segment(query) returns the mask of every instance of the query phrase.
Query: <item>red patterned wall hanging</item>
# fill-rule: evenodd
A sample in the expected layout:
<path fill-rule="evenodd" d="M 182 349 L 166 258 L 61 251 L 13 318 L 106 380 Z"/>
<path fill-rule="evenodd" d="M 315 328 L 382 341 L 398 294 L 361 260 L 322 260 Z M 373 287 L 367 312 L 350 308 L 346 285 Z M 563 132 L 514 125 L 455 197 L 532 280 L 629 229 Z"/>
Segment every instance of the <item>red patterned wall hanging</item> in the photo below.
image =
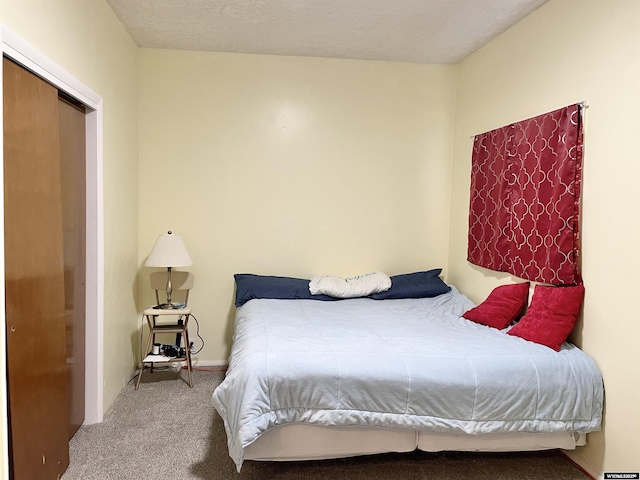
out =
<path fill-rule="evenodd" d="M 582 157 L 582 104 L 567 107 L 475 136 L 472 158 L 471 187 L 468 244 L 468 262 L 490 269 L 506 272 L 527 280 L 559 285 L 581 283 L 578 261 L 580 192 Z"/>

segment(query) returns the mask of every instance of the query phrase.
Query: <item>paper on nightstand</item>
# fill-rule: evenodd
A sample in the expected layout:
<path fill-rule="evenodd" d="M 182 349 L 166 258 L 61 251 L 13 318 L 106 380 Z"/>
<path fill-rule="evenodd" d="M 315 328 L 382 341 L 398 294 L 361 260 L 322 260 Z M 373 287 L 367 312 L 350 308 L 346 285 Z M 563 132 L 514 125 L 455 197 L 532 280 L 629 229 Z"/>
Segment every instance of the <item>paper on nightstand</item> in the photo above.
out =
<path fill-rule="evenodd" d="M 145 357 L 143 361 L 144 363 L 151 362 L 168 362 L 174 359 L 176 357 L 168 357 L 164 355 L 156 355 L 150 354 Z"/>

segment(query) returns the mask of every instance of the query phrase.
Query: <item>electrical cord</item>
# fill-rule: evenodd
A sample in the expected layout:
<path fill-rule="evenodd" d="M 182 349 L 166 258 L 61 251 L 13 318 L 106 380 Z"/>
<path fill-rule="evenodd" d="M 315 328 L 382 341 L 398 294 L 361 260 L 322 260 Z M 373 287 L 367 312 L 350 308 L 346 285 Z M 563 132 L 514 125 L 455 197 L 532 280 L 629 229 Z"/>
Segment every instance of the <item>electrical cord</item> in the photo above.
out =
<path fill-rule="evenodd" d="M 194 351 L 192 349 L 191 354 L 193 355 L 197 354 L 204 348 L 205 342 L 202 336 L 200 335 L 199 330 L 200 330 L 199 323 L 195 315 L 191 314 L 191 317 L 195 320 L 196 326 L 196 334 L 199 339 L 200 339 L 201 343 L 201 344 L 200 348 Z"/>

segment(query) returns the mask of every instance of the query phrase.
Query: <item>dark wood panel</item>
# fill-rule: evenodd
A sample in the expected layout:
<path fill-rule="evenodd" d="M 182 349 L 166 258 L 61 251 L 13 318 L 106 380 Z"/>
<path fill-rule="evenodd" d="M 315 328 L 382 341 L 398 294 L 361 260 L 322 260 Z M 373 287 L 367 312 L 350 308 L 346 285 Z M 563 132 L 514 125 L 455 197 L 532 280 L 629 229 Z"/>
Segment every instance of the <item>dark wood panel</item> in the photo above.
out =
<path fill-rule="evenodd" d="M 17 480 L 59 478 L 68 465 L 68 434 L 69 416 L 66 356 L 61 182 L 58 110 L 58 94 L 55 88 L 8 60 L 4 58 L 4 155 L 5 261 L 7 334 L 7 367 L 10 422 L 11 475 Z"/>
<path fill-rule="evenodd" d="M 60 132 L 60 149 L 64 264 L 67 366 L 68 370 L 70 411 L 69 440 L 75 434 L 84 421 L 85 409 L 85 239 L 86 172 L 85 151 L 85 115 L 84 110 L 68 102 L 67 98 L 61 97 L 58 105 Z"/>

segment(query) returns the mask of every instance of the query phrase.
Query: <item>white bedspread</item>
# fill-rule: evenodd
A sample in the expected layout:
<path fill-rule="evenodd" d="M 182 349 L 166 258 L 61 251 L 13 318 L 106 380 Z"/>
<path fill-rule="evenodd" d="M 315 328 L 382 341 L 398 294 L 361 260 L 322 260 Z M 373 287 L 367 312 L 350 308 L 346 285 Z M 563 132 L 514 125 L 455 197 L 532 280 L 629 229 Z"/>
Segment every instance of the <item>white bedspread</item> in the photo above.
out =
<path fill-rule="evenodd" d="M 252 300 L 238 309 L 232 353 L 226 378 L 213 393 L 213 401 L 225 424 L 230 455 L 240 470 L 244 449 L 268 429 L 281 424 L 301 422 L 320 425 L 360 425 L 471 434 L 524 431 L 528 432 L 591 431 L 600 430 L 603 399 L 602 378 L 593 360 L 576 347 L 567 343 L 558 352 L 459 317 L 474 304 L 453 287 L 451 292 L 434 298 L 387 300 L 378 301 L 365 298 L 328 302 L 309 300 Z"/>

